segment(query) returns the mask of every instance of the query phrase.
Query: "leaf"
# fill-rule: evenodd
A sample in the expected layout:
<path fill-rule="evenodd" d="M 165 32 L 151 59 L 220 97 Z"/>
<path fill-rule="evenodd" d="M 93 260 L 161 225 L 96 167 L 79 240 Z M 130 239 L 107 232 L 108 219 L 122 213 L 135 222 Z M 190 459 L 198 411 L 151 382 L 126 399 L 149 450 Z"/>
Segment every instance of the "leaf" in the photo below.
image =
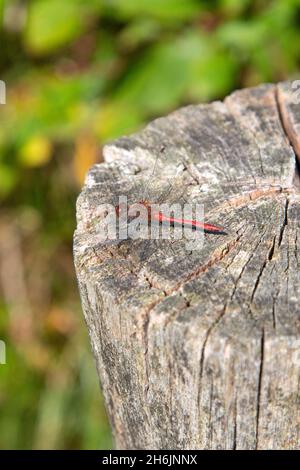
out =
<path fill-rule="evenodd" d="M 244 12 L 251 2 L 250 0 L 221 0 L 220 3 L 220 7 L 222 11 L 232 17 L 241 15 Z"/>
<path fill-rule="evenodd" d="M 150 17 L 158 19 L 168 23 L 176 21 L 182 22 L 195 17 L 203 8 L 198 0 L 104 0 L 104 5 L 107 9 L 112 11 L 112 16 L 117 16 L 126 19 L 136 17 Z"/>
<path fill-rule="evenodd" d="M 70 42 L 82 33 L 86 25 L 86 18 L 85 11 L 82 7 L 81 1 L 77 0 L 37 0 L 29 3 L 28 18 L 24 36 L 25 44 L 29 51 L 35 54 L 41 55 L 50 53 Z"/>
<path fill-rule="evenodd" d="M 120 40 L 122 45 L 128 48 L 137 46 L 143 43 L 154 39 L 159 37 L 160 30 L 160 26 L 156 20 L 152 19 L 138 19 L 138 20 L 131 22 L 125 27 L 120 36 Z"/>
<path fill-rule="evenodd" d="M 160 113 L 172 108 L 177 104 L 182 96 L 187 83 L 188 75 L 185 56 L 179 54 L 175 43 L 164 43 L 154 46 L 129 72 L 123 82 L 114 95 L 115 100 L 128 104 L 132 107 L 138 107 L 144 115 L 151 114 Z"/>
<path fill-rule="evenodd" d="M 223 97 L 234 88 L 238 71 L 237 63 L 234 60 L 228 53 L 216 51 L 204 59 L 197 61 L 192 65 L 191 70 L 192 77 L 189 89 L 189 94 L 193 100 L 199 101 L 206 101 Z"/>
<path fill-rule="evenodd" d="M 263 22 L 257 21 L 253 21 L 245 22 L 237 20 L 225 23 L 219 29 L 217 33 L 217 38 L 220 43 L 226 46 L 233 47 L 238 50 L 247 52 L 255 50 L 257 47 L 261 47 L 262 43 L 264 42 L 267 35 L 266 27 Z"/>

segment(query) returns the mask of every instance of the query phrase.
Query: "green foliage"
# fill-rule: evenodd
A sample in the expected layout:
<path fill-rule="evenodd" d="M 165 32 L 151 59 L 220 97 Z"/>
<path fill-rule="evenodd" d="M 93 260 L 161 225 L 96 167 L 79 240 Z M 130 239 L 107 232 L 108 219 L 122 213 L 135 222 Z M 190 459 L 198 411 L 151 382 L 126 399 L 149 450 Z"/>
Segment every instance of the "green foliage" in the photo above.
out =
<path fill-rule="evenodd" d="M 7 274 L 1 277 L 0 336 L 7 344 L 7 366 L 0 366 L 1 383 L 0 402 L 2 410 L 0 448 L 109 448 L 112 443 L 81 312 L 71 255 L 72 235 L 75 225 L 75 200 L 88 168 L 101 158 L 101 146 L 108 140 L 136 130 L 149 120 L 188 103 L 221 99 L 233 89 L 296 76 L 300 60 L 300 0 L 27 0 L 0 0 L 0 40 L 3 45 L 0 60 L 0 78 L 7 83 L 7 104 L 0 107 L 0 199 L 1 205 L 0 270 Z M 11 272 L 6 272 L 5 261 L 7 253 L 14 257 L 10 262 Z"/>
<path fill-rule="evenodd" d="M 73 0 L 72 2 L 68 1 L 63 2 L 59 0 L 37 0 L 29 4 L 28 17 L 26 28 L 24 32 L 25 45 L 33 52 L 40 54 L 45 54 L 57 49 L 57 48 L 66 44 L 80 35 L 83 31 L 85 27 L 85 21 L 84 12 L 81 1 Z"/>
<path fill-rule="evenodd" d="M 201 3 L 197 0 L 148 0 L 104 0 L 104 4 L 108 9 L 108 10 L 113 17 L 118 19 L 127 20 L 138 17 L 150 17 L 166 23 L 177 22 L 183 22 L 189 19 L 193 19 L 198 14 L 201 9 Z"/>
<path fill-rule="evenodd" d="M 91 20 L 97 16 L 101 10 L 101 1 L 91 0 L 88 5 L 85 0 L 71 0 L 67 1 L 55 0 L 37 0 L 29 2 L 26 25 L 23 32 L 24 41 L 25 45 L 31 53 L 41 55 L 46 55 L 67 44 L 79 37 L 87 28 Z"/>

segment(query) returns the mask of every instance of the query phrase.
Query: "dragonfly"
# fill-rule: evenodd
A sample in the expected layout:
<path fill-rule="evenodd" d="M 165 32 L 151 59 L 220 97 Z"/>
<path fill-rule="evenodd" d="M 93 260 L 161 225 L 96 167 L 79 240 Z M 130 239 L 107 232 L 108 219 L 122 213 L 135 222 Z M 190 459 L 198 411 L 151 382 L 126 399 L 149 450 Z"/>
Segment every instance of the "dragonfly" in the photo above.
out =
<path fill-rule="evenodd" d="M 134 202 L 128 204 L 117 204 L 115 207 L 116 216 L 119 218 L 126 213 L 126 215 L 140 212 L 141 207 L 145 209 L 143 212 L 144 216 L 144 223 L 149 226 L 153 224 L 164 225 L 168 225 L 171 227 L 181 227 L 185 229 L 198 230 L 208 234 L 221 235 L 228 235 L 224 227 L 218 225 L 193 218 L 177 217 L 171 213 L 166 214 L 162 210 L 156 209 L 157 204 L 151 199 L 150 194 L 157 194 L 157 187 L 155 190 L 155 185 L 161 178 L 163 167 L 159 170 L 159 163 L 166 164 L 161 159 L 161 155 L 157 155 L 154 164 L 151 174 L 143 191 L 143 195 Z M 172 182 L 167 189 L 167 194 L 170 194 L 176 185 L 176 181 L 180 175 L 180 171 L 185 167 L 184 162 L 180 160 L 181 165 L 177 166 L 177 170 L 176 175 L 172 178 Z M 163 191 L 158 202 L 165 200 L 167 196 L 165 191 Z M 177 190 L 176 195 L 178 200 L 178 192 Z M 164 152 L 164 147 L 160 153 Z M 174 161 L 170 163 L 174 165 Z"/>
<path fill-rule="evenodd" d="M 136 203 L 131 204 L 127 206 L 120 204 L 115 207 L 117 217 L 120 217 L 123 212 L 125 211 L 133 213 L 138 213 L 140 209 L 140 206 L 142 206 L 146 209 L 147 219 L 145 222 L 149 225 L 156 223 L 160 225 L 166 224 L 172 227 L 180 226 L 184 228 L 189 228 L 192 230 L 200 230 L 208 234 L 223 235 L 227 235 L 226 230 L 221 226 L 214 224 L 208 223 L 198 220 L 194 219 L 180 218 L 165 214 L 159 210 L 157 211 L 153 210 L 153 203 L 147 200 L 141 200 Z"/>

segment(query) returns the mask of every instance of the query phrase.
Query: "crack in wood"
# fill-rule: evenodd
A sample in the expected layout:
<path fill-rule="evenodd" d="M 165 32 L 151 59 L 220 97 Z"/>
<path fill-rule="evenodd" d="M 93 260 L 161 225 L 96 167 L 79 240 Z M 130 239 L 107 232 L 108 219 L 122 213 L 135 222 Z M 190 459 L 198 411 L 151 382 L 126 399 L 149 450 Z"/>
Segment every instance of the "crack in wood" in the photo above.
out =
<path fill-rule="evenodd" d="M 259 431 L 260 429 L 259 424 L 261 412 L 261 407 L 262 387 L 263 375 L 264 363 L 265 357 L 264 359 L 265 349 L 265 333 L 263 328 L 262 331 L 261 337 L 260 356 L 260 362 L 258 378 L 257 397 L 256 423 L 256 449 L 258 449 L 259 443 Z"/>
<path fill-rule="evenodd" d="M 214 330 L 220 322 L 225 314 L 226 312 L 227 302 L 222 309 L 218 317 L 208 329 L 206 333 L 205 337 L 202 343 L 200 355 L 199 372 L 198 384 L 197 407 L 200 411 L 202 407 L 201 401 L 202 399 L 202 390 L 203 386 L 202 384 L 203 380 L 204 368 L 205 354 L 206 348 L 209 338 Z M 209 418 L 211 422 L 211 417 L 212 395 L 212 391 L 210 397 L 210 407 Z M 211 441 L 212 426 L 210 422 L 210 439 Z M 211 391 L 213 387 L 212 379 L 211 380 Z"/>
<path fill-rule="evenodd" d="M 269 252 L 268 257 L 268 261 L 272 261 L 274 255 L 276 242 L 276 234 L 273 238 L 272 244 L 270 249 Z"/>
<path fill-rule="evenodd" d="M 235 395 L 234 402 L 234 417 L 233 434 L 233 443 L 232 450 L 236 450 L 237 448 L 237 399 Z"/>
<path fill-rule="evenodd" d="M 289 201 L 287 197 L 284 210 L 284 218 L 282 226 L 280 230 L 280 232 L 278 242 L 278 248 L 280 248 L 285 230 L 288 224 L 288 213 Z"/>

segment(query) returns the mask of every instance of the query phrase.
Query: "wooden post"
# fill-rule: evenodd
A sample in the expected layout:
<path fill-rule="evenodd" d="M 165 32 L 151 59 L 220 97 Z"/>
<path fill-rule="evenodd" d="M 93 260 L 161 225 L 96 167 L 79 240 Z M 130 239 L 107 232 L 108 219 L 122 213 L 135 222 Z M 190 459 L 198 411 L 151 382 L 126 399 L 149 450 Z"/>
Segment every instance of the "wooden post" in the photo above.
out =
<path fill-rule="evenodd" d="M 105 163 L 94 166 L 89 173 L 77 204 L 77 228 L 74 239 L 75 263 L 84 313 L 109 416 L 118 449 L 296 449 L 300 447 L 299 381 L 300 377 L 300 237 L 299 228 L 300 212 L 299 169 L 296 162 L 300 152 L 300 105 L 296 104 L 291 82 L 237 91 L 221 102 L 186 107 L 151 123 L 141 133 L 119 139 L 104 148 Z M 179 201 L 183 190 L 186 200 L 204 204 L 206 220 L 226 227 L 228 235 L 206 235 L 202 250 L 188 250 L 186 240 L 127 240 L 117 243 L 100 242 L 97 233 L 101 203 L 114 203 L 118 195 L 128 195 L 133 203 L 142 199 L 145 180 L 155 179 L 155 188 L 150 195 L 153 199 L 168 190 L 172 179 Z M 160 172 L 153 178 L 153 168 L 159 155 Z"/>

